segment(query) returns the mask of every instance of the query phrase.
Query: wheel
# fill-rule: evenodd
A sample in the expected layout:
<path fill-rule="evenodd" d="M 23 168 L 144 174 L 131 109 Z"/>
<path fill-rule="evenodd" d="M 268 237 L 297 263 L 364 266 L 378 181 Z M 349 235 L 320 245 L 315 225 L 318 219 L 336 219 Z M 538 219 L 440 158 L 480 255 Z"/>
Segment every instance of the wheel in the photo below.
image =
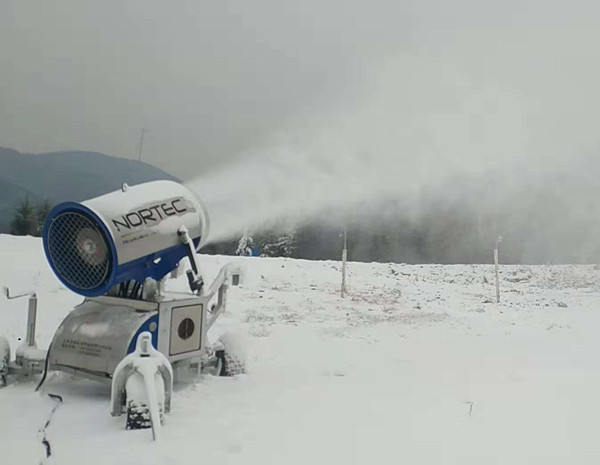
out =
<path fill-rule="evenodd" d="M 146 429 L 151 427 L 151 422 L 144 382 L 142 376 L 137 373 L 133 373 L 127 380 L 126 385 L 126 398 L 125 402 L 126 410 L 126 430 Z"/>
<path fill-rule="evenodd" d="M 220 362 L 220 369 L 218 375 L 221 376 L 225 376 L 229 377 L 241 374 L 245 374 L 246 371 L 244 362 L 238 357 L 223 350 L 219 350 L 215 353 Z"/>
<path fill-rule="evenodd" d="M 139 373 L 133 373 L 128 379 L 126 383 L 126 430 L 134 430 L 151 428 L 152 424 L 145 383 L 142 377 Z M 164 386 L 162 378 L 157 374 L 154 379 L 158 401 L 160 423 L 163 424 L 164 402 Z"/>
<path fill-rule="evenodd" d="M 131 430 L 146 429 L 151 428 L 150 412 L 146 403 L 138 403 L 133 400 L 127 402 L 126 417 L 126 429 Z"/>
<path fill-rule="evenodd" d="M 10 359 L 10 346 L 8 342 L 4 337 L 0 337 L 0 388 L 5 387 L 7 384 L 8 371 Z"/>
<path fill-rule="evenodd" d="M 216 348 L 215 355 L 219 363 L 218 364 L 216 374 L 219 376 L 233 376 L 246 373 L 245 342 L 244 337 L 241 333 L 226 332 L 220 336 Z"/>

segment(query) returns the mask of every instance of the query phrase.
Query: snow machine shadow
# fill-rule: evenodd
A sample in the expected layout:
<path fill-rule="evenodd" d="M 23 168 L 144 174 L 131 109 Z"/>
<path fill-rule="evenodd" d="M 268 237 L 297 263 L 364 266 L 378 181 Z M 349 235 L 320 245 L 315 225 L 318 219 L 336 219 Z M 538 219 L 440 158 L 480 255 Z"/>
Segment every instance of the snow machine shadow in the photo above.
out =
<path fill-rule="evenodd" d="M 48 373 L 56 371 L 111 384 L 111 414 L 116 417 L 126 413 L 126 429 L 151 428 L 155 439 L 159 437 L 164 414 L 169 412 L 173 383 L 181 373 L 209 373 L 228 377 L 244 372 L 243 364 L 229 352 L 222 341 L 209 346 L 207 333 L 226 308 L 228 288 L 241 282 L 241 269 L 234 264 L 224 265 L 210 286 L 205 284 L 196 251 L 205 243 L 209 228 L 208 216 L 202 203 L 182 185 L 169 181 L 155 181 L 130 187 L 124 184 L 122 189 L 81 203 L 65 202 L 53 208 L 45 222 L 43 240 L 47 260 L 59 280 L 68 288 L 84 297 L 84 301 L 70 312 L 57 329 L 47 351 L 37 349 L 35 338 L 37 297 L 34 291 L 11 297 L 8 290 L 3 290 L 6 298 L 30 297 L 26 341 L 16 349 L 16 358 L 12 362 L 8 340 L 0 337 L 0 388 L 14 377 L 43 374 L 38 390 L 44 382 Z M 189 292 L 167 292 L 164 287 L 168 278 L 176 278 L 186 273 L 189 287 Z"/>

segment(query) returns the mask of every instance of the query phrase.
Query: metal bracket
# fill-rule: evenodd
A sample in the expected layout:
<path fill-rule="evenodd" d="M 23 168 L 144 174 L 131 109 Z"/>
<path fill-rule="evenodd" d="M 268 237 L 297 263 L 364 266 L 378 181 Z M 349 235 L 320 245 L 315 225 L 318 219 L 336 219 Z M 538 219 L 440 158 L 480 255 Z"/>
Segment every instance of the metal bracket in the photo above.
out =
<path fill-rule="evenodd" d="M 12 300 L 24 297 L 29 296 L 28 307 L 28 312 L 26 336 L 26 343 L 27 347 L 36 348 L 35 336 L 37 313 L 37 296 L 35 291 L 30 291 L 20 294 L 12 296 L 10 294 L 9 287 L 3 287 L 2 292 L 7 299 Z"/>
<path fill-rule="evenodd" d="M 2 294 L 9 300 L 17 299 L 22 297 L 31 296 L 35 296 L 36 294 L 34 290 L 27 291 L 20 294 L 11 296 L 10 292 L 8 287 L 2 287 Z"/>

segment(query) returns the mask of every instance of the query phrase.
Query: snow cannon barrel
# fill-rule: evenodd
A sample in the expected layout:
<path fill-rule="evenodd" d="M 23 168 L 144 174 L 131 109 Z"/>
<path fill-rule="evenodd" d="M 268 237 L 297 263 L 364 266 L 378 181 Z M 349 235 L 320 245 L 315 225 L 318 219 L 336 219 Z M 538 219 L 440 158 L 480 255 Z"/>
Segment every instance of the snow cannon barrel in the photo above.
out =
<path fill-rule="evenodd" d="M 44 224 L 43 243 L 46 256 L 52 269 L 61 282 L 72 291 L 87 297 L 103 295 L 114 285 L 131 280 L 142 282 L 147 278 L 159 280 L 174 269 L 187 252 L 178 235 L 178 228 L 185 226 L 196 247 L 200 247 L 207 239 L 209 226 L 207 211 L 195 195 L 181 184 L 170 181 L 154 181 L 129 187 L 125 184 L 121 190 L 106 194 L 80 203 L 68 202 L 59 204 L 50 211 Z"/>

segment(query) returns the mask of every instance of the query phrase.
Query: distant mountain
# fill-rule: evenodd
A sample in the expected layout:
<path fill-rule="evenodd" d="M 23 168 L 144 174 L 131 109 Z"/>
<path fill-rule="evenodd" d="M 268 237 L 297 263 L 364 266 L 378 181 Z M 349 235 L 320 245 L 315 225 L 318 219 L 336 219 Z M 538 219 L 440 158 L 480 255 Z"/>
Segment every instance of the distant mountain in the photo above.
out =
<path fill-rule="evenodd" d="M 0 232 L 7 232 L 16 207 L 21 200 L 27 197 L 35 204 L 48 200 L 54 204 L 63 201 L 80 201 L 119 189 L 124 182 L 131 185 L 154 180 L 163 179 L 179 181 L 177 178 L 149 164 L 134 160 L 118 158 L 98 153 L 70 151 L 39 154 L 26 154 L 0 147 Z"/>

